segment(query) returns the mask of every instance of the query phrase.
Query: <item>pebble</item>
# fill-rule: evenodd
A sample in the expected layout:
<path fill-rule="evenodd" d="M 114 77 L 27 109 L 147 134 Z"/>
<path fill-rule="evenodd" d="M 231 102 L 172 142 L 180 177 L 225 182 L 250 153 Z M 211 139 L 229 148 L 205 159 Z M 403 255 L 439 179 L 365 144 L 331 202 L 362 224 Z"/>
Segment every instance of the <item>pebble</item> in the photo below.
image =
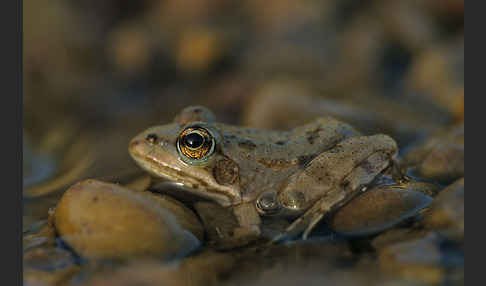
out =
<path fill-rule="evenodd" d="M 464 241 L 464 178 L 461 178 L 440 192 L 431 205 L 429 211 L 424 214 L 423 225 L 428 229 L 436 230 L 448 238 L 455 241 Z"/>
<path fill-rule="evenodd" d="M 93 258 L 124 258 L 136 256 L 153 256 L 168 259 L 184 255 L 196 249 L 200 244 L 199 238 L 203 231 L 196 226 L 198 221 L 193 213 L 179 204 L 172 204 L 172 200 L 163 198 L 158 199 L 137 193 L 118 185 L 90 179 L 77 183 L 66 191 L 56 207 L 54 215 L 54 224 L 59 235 L 74 251 L 84 257 Z"/>

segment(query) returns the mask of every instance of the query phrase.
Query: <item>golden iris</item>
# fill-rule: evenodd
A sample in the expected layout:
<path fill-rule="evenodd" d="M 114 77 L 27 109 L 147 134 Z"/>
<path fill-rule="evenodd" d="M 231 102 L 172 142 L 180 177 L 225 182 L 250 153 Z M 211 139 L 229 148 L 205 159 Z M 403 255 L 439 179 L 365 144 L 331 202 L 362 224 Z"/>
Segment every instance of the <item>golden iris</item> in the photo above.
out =
<path fill-rule="evenodd" d="M 212 135 L 205 129 L 201 127 L 188 127 L 181 133 L 178 139 L 177 144 L 178 151 L 188 159 L 189 159 L 189 163 L 195 163 L 205 159 L 210 155 L 214 149 L 214 139 Z"/>

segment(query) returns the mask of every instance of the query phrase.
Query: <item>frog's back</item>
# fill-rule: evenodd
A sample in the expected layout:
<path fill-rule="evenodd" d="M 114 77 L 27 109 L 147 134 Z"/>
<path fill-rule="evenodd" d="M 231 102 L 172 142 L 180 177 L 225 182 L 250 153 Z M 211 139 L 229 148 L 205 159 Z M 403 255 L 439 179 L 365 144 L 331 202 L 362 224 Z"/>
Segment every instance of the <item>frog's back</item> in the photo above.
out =
<path fill-rule="evenodd" d="M 329 117 L 317 119 L 305 125 L 286 131 L 263 130 L 234 126 L 218 123 L 214 125 L 219 131 L 222 136 L 222 141 L 220 145 L 221 153 L 236 163 L 239 169 L 240 187 L 244 201 L 251 201 L 262 192 L 266 190 L 278 188 L 278 185 L 292 174 L 302 168 L 311 160 L 321 153 L 331 149 L 340 142 L 348 138 L 360 135 L 354 128 L 347 124 Z"/>

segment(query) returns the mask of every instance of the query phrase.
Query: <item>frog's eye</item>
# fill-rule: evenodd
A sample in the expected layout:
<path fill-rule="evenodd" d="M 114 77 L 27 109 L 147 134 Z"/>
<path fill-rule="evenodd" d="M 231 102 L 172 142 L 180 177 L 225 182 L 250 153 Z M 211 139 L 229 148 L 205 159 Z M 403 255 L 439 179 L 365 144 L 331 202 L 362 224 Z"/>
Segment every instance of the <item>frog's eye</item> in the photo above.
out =
<path fill-rule="evenodd" d="M 187 127 L 179 136 L 177 142 L 177 149 L 183 161 L 189 164 L 199 164 L 205 162 L 210 156 L 213 152 L 215 147 L 215 141 L 213 136 L 206 128 L 198 127 Z"/>

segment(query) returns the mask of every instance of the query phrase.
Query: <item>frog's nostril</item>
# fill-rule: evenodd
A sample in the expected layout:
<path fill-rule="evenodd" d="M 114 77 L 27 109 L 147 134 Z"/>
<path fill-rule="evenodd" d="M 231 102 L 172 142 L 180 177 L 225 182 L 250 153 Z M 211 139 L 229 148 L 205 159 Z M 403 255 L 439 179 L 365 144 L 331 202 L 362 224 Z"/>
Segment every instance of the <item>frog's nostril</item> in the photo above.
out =
<path fill-rule="evenodd" d="M 156 143 L 156 142 L 158 138 L 156 134 L 152 133 L 148 134 L 145 138 L 148 142 L 152 144 Z"/>

